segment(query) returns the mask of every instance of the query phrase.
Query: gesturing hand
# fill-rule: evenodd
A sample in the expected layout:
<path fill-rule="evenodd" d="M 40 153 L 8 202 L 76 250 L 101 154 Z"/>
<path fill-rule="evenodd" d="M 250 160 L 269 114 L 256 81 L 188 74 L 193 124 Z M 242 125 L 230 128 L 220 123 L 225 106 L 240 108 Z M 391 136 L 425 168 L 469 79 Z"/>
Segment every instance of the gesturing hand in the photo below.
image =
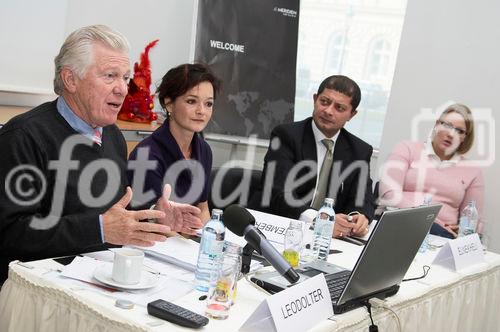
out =
<path fill-rule="evenodd" d="M 158 200 L 155 208 L 164 212 L 164 217 L 160 218 L 157 218 L 157 222 L 169 226 L 174 231 L 192 235 L 196 234 L 196 230 L 204 226 L 199 217 L 201 212 L 199 208 L 186 204 L 177 203 L 169 200 L 171 192 L 171 186 L 167 183 L 164 187 L 162 196 Z"/>
<path fill-rule="evenodd" d="M 150 218 L 162 218 L 166 215 L 162 211 L 150 210 L 130 211 L 126 209 L 132 197 L 132 191 L 130 187 L 127 187 L 125 195 L 107 211 L 102 215 L 103 223 L 104 238 L 105 242 L 113 244 L 124 245 L 153 246 L 155 241 L 165 241 L 166 237 L 162 235 L 170 231 L 169 227 L 164 225 L 138 221 Z"/>
<path fill-rule="evenodd" d="M 352 235 L 357 236 L 363 236 L 367 234 L 368 232 L 368 219 L 362 214 L 355 214 L 350 217 L 352 217 L 352 221 L 350 222 L 354 223 L 354 225 L 352 229 Z"/>
<path fill-rule="evenodd" d="M 354 225 L 350 222 L 349 223 L 348 216 L 346 215 L 341 213 L 337 213 L 335 219 L 334 229 L 333 233 L 333 237 L 342 237 L 350 235 L 352 231 L 352 229 Z"/>
<path fill-rule="evenodd" d="M 365 216 L 361 214 L 357 214 L 350 216 L 340 213 L 336 214 L 336 218 L 334 228 L 333 237 L 341 237 L 353 235 L 356 236 L 364 236 L 368 231 L 368 220 Z"/>

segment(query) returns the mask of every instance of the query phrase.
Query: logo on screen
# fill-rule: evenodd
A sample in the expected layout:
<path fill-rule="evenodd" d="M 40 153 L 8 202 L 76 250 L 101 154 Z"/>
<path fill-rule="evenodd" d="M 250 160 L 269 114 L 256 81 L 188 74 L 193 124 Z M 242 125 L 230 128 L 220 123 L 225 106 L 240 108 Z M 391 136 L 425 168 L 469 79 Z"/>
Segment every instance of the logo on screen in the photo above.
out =
<path fill-rule="evenodd" d="M 297 11 L 295 10 L 290 9 L 281 7 L 274 7 L 273 11 L 276 12 L 280 13 L 284 16 L 295 18 L 297 17 Z"/>

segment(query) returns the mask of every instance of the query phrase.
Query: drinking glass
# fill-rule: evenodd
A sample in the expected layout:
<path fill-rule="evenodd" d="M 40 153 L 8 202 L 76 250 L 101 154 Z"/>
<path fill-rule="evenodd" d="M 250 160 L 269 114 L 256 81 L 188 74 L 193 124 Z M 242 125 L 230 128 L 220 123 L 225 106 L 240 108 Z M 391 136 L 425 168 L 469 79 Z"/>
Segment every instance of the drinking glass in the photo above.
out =
<path fill-rule="evenodd" d="M 233 295 L 234 293 L 235 295 L 237 279 L 241 268 L 241 247 L 233 244 L 226 243 L 225 249 L 220 268 L 215 285 L 210 287 L 207 302 L 206 313 L 209 317 L 222 320 L 227 318 L 229 314 L 229 310 L 234 300 Z"/>
<path fill-rule="evenodd" d="M 303 235 L 302 226 L 302 222 L 297 220 L 292 220 L 289 225 L 288 229 L 286 231 L 284 239 L 284 247 L 283 256 L 288 262 L 292 267 L 297 267 L 299 263 L 300 259 L 300 254 L 302 250 Z"/>
<path fill-rule="evenodd" d="M 490 243 L 491 238 L 490 235 L 490 227 L 491 227 L 487 221 L 483 219 L 482 221 L 481 219 L 481 223 L 477 230 L 478 234 L 480 238 L 483 249 L 486 252 Z"/>

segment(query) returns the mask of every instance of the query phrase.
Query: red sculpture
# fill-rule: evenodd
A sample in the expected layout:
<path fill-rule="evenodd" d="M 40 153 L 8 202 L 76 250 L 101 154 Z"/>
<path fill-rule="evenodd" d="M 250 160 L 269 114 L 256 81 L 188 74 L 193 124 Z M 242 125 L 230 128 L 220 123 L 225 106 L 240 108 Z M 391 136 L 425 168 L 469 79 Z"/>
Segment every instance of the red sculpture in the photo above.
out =
<path fill-rule="evenodd" d="M 147 45 L 140 57 L 140 64 L 136 62 L 134 65 L 134 77 L 130 81 L 128 87 L 128 92 L 117 118 L 121 120 L 143 123 L 148 123 L 157 120 L 157 115 L 152 111 L 154 107 L 153 99 L 155 95 L 151 95 L 150 89 L 151 81 L 151 73 L 149 57 L 149 50 L 156 45 L 159 40 L 155 40 Z"/>

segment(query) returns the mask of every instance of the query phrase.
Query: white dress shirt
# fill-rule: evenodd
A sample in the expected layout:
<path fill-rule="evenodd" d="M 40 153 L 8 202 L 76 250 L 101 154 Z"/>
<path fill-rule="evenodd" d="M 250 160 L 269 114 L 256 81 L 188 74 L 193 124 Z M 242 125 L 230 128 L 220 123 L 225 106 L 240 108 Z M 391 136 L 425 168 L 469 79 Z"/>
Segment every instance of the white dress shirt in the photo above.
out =
<path fill-rule="evenodd" d="M 327 148 L 322 142 L 323 139 L 329 139 L 333 141 L 332 153 L 334 152 L 335 146 L 340 130 L 332 137 L 326 137 L 315 124 L 314 120 L 311 121 L 312 129 L 314 136 L 316 144 L 317 160 L 317 170 L 316 185 L 313 198 L 311 204 L 314 200 L 316 193 L 317 188 L 319 179 L 319 175 L 323 161 L 327 152 Z"/>

